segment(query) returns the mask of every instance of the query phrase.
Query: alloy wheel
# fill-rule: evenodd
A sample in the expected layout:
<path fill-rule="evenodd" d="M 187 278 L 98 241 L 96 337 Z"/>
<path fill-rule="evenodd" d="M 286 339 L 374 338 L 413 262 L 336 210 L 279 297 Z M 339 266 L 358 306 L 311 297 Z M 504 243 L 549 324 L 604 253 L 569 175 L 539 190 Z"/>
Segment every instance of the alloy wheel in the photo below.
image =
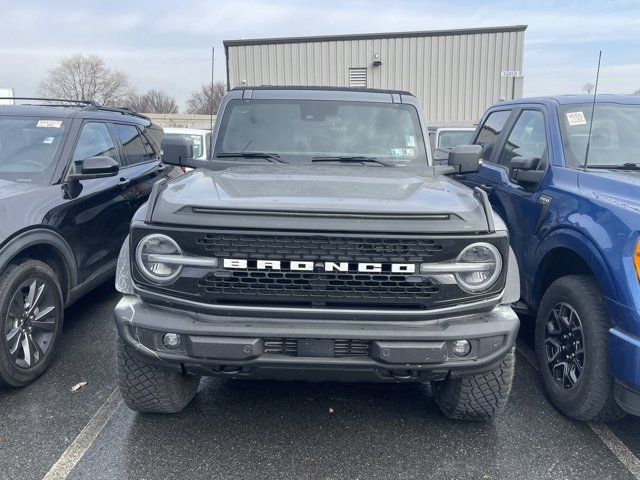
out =
<path fill-rule="evenodd" d="M 583 372 L 585 357 L 583 334 L 583 328 L 578 314 L 572 306 L 566 303 L 559 303 L 554 306 L 547 320 L 544 342 L 545 356 L 549 370 L 554 380 L 559 387 L 566 390 L 574 388 L 578 382 Z"/>
<path fill-rule="evenodd" d="M 38 277 L 25 280 L 15 291 L 10 301 L 5 320 L 5 339 L 9 355 L 14 364 L 21 368 L 29 368 L 33 367 L 42 360 L 50 348 L 55 331 L 58 314 L 55 304 L 55 291 L 53 285 L 47 280 Z"/>

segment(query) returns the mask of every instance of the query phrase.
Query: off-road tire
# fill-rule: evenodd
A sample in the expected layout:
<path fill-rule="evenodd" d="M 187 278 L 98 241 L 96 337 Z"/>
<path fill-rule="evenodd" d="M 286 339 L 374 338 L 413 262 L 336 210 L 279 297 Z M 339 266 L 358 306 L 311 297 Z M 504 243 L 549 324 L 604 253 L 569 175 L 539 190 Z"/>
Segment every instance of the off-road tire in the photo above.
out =
<path fill-rule="evenodd" d="M 622 418 L 627 414 L 616 403 L 613 392 L 614 380 L 611 374 L 609 346 L 609 331 L 611 324 L 601 291 L 594 277 L 587 275 L 569 275 L 561 278 L 552 283 L 543 296 L 537 313 L 535 335 L 535 349 L 546 395 L 556 408 L 571 418 L 584 421 L 614 421 Z M 547 365 L 544 344 L 544 335 L 548 318 L 552 310 L 559 302 L 568 304 L 576 311 L 582 324 L 585 355 L 584 368 L 579 380 L 571 390 L 563 390 L 555 382 Z"/>
<path fill-rule="evenodd" d="M 37 379 L 50 365 L 53 361 L 62 329 L 64 314 L 64 305 L 59 278 L 49 265 L 39 260 L 28 259 L 23 261 L 10 264 L 0 276 L 0 334 L 0 386 L 19 387 L 25 386 Z M 52 288 L 53 301 L 55 309 L 55 326 L 53 330 L 53 335 L 49 342 L 49 348 L 42 357 L 31 367 L 21 368 L 12 361 L 9 354 L 7 342 L 5 340 L 5 323 L 11 297 L 22 282 L 30 278 L 46 279 Z"/>
<path fill-rule="evenodd" d="M 502 412 L 507 403 L 513 380 L 515 365 L 515 349 L 512 349 L 492 370 L 479 374 L 457 378 L 449 378 L 432 386 L 436 403 L 445 416 L 455 419 L 481 421 L 490 419 Z"/>
<path fill-rule="evenodd" d="M 132 410 L 145 413 L 178 413 L 193 399 L 199 384 L 200 376 L 164 370 L 141 360 L 125 342 L 118 335 L 116 347 L 117 378 L 120 392 L 125 404 Z"/>

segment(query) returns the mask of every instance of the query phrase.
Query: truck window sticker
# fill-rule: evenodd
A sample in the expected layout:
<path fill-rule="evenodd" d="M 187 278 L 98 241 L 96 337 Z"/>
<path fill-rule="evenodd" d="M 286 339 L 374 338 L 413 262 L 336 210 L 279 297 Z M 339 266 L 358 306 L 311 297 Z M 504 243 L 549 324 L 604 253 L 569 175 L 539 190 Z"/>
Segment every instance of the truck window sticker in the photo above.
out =
<path fill-rule="evenodd" d="M 586 119 L 583 112 L 582 111 L 579 111 L 575 112 L 567 112 L 566 115 L 569 126 L 586 125 Z"/>

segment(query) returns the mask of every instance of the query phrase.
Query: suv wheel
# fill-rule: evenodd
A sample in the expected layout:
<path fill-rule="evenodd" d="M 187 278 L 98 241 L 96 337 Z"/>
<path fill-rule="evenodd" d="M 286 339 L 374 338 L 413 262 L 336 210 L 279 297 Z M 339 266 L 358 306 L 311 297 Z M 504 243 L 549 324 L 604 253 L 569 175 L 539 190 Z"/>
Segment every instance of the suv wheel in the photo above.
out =
<path fill-rule="evenodd" d="M 584 275 L 573 275 L 560 278 L 550 286 L 544 295 L 537 313 L 535 334 L 536 352 L 546 394 L 553 404 L 562 412 L 572 418 L 585 421 L 603 421 L 621 419 L 625 414 L 615 401 L 613 393 L 613 378 L 610 372 L 609 341 L 609 329 L 611 325 L 600 288 L 593 277 Z"/>
<path fill-rule="evenodd" d="M 479 374 L 457 378 L 449 378 L 433 385 L 435 400 L 441 410 L 448 418 L 468 420 L 488 420 L 501 413 L 507 403 L 513 380 L 515 365 L 515 353 L 513 348 L 492 370 Z"/>
<path fill-rule="evenodd" d="M 118 335 L 116 347 L 117 378 L 120 391 L 125 404 L 132 410 L 147 413 L 178 413 L 193 399 L 200 381 L 200 376 L 165 370 L 144 362 L 135 353 Z"/>
<path fill-rule="evenodd" d="M 36 260 L 28 260 L 21 263 L 10 265 L 0 277 L 0 323 L 3 335 L 0 342 L 0 384 L 18 387 L 29 384 L 42 374 L 51 363 L 61 331 L 63 319 L 63 301 L 58 277 L 47 264 Z"/>

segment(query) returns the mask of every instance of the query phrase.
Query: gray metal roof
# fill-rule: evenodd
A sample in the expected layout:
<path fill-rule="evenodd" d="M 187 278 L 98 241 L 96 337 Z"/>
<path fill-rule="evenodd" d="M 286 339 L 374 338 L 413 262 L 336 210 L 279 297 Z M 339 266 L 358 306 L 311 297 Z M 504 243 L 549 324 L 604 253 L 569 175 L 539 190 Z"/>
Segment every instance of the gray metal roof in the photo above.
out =
<path fill-rule="evenodd" d="M 281 37 L 251 39 L 225 40 L 223 43 L 225 47 L 261 44 L 294 43 L 300 43 L 326 41 L 357 40 L 392 38 L 425 37 L 435 36 L 464 35 L 507 32 L 525 31 L 528 25 L 513 25 L 511 26 L 503 26 L 463 29 L 441 30 L 398 32 L 354 34 L 319 36 Z"/>

